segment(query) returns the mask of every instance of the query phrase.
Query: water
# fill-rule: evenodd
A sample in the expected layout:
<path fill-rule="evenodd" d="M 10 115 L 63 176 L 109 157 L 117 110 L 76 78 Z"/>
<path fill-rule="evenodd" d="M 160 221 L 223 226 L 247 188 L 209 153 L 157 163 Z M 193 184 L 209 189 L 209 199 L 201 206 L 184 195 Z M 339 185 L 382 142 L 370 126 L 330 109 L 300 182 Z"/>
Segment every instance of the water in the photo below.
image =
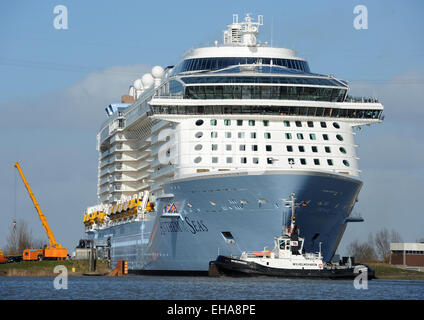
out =
<path fill-rule="evenodd" d="M 103 277 L 81 277 L 73 276 L 68 278 L 68 289 L 56 290 L 53 285 L 55 277 L 0 277 L 0 299 L 16 299 L 20 300 L 45 299 L 121 299 L 129 300 L 136 299 L 184 300 L 191 299 L 219 300 L 223 299 L 234 300 L 246 299 L 259 300 L 318 299 L 335 300 L 381 300 L 388 299 L 395 300 L 424 299 L 424 281 L 394 280 L 376 280 L 368 281 L 368 290 L 358 290 L 354 288 L 353 281 L 345 280 L 313 280 L 262 278 L 220 278 L 198 277 L 169 277 L 147 276 Z"/>

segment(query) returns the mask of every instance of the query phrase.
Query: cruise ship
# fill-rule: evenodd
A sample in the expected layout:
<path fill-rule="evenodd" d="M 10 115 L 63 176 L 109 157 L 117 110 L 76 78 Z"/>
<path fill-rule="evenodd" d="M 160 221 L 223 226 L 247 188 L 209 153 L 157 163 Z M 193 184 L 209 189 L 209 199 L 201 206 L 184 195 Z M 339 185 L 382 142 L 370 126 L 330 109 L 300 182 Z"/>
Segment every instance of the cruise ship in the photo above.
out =
<path fill-rule="evenodd" d="M 383 105 L 375 98 L 350 97 L 348 82 L 331 75 L 312 73 L 305 58 L 298 57 L 295 50 L 270 46 L 257 40 L 259 29 L 263 24 L 263 16 L 253 19 L 249 14 L 241 21 L 235 13 L 232 23 L 223 32 L 223 42 L 216 41 L 212 46 L 189 49 L 175 66 L 156 66 L 131 84 L 128 93 L 121 96 L 120 103 L 113 103 L 106 108 L 107 118 L 97 135 L 98 161 L 98 203 L 85 211 L 84 222 L 86 235 L 99 247 L 106 250 L 113 264 L 120 260 L 127 260 L 129 272 L 139 273 L 186 272 L 207 272 L 209 263 L 219 255 L 239 255 L 242 251 L 271 249 L 274 236 L 280 234 L 283 226 L 291 223 L 285 201 L 292 193 L 296 194 L 297 205 L 296 214 L 301 237 L 308 239 L 304 245 L 306 252 L 321 252 L 325 261 L 331 260 L 349 223 L 364 221 L 361 217 L 351 215 L 362 185 L 354 137 L 362 126 L 382 122 Z"/>

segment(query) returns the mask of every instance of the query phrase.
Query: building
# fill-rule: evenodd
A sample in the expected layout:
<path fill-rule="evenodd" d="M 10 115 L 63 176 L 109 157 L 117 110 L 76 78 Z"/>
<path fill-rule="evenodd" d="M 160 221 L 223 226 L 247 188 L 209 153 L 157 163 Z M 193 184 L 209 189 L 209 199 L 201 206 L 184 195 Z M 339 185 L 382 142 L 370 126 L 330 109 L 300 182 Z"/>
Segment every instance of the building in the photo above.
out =
<path fill-rule="evenodd" d="M 391 243 L 390 246 L 391 254 L 390 259 L 390 263 L 394 265 L 401 265 L 415 267 L 424 267 L 424 243 Z"/>

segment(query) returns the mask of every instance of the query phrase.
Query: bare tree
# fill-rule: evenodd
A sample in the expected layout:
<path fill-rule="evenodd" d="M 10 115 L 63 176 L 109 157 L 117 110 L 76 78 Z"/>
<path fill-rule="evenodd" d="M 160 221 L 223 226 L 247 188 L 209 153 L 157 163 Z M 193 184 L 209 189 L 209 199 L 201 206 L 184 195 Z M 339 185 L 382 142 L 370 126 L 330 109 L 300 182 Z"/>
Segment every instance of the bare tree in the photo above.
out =
<path fill-rule="evenodd" d="M 376 233 L 374 242 L 375 242 L 376 251 L 378 256 L 380 260 L 387 263 L 390 259 L 390 243 L 402 242 L 402 240 L 400 234 L 393 229 L 392 229 L 390 233 L 387 228 L 383 228 L 383 229 Z"/>
<path fill-rule="evenodd" d="M 24 249 L 31 248 L 43 248 L 43 241 L 38 239 L 34 239 L 32 235 L 32 231 L 28 229 L 27 223 L 21 219 L 15 224 L 17 225 L 12 225 L 9 229 L 9 233 L 6 244 L 4 252 L 9 255 L 21 255 Z"/>
<path fill-rule="evenodd" d="M 372 241 L 368 241 L 362 243 L 357 240 L 354 241 L 348 245 L 347 250 L 350 256 L 356 257 L 355 258 L 355 260 L 359 262 L 374 261 L 376 260 L 377 256 L 374 249 Z M 368 240 L 372 240 L 372 235 L 370 235 Z"/>

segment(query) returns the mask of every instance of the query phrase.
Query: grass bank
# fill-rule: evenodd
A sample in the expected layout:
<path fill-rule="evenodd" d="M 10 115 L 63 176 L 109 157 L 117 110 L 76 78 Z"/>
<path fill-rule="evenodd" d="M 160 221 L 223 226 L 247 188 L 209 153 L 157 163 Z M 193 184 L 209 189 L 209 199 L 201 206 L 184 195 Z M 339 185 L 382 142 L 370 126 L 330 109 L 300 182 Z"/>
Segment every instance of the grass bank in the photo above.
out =
<path fill-rule="evenodd" d="M 424 280 L 424 272 L 409 270 L 402 269 L 389 264 L 383 263 L 370 262 L 366 264 L 372 268 L 375 272 L 375 276 L 379 279 L 388 279 L 409 280 Z"/>
<path fill-rule="evenodd" d="M 66 267 L 68 271 L 68 276 L 79 275 L 89 272 L 89 260 L 75 260 L 73 261 L 26 261 L 14 263 L 0 264 L 0 276 L 56 276 L 59 274 L 53 272 L 56 265 L 62 265 Z M 105 273 L 110 271 L 107 267 L 106 262 L 102 261 L 97 261 L 97 272 L 101 273 Z"/>

